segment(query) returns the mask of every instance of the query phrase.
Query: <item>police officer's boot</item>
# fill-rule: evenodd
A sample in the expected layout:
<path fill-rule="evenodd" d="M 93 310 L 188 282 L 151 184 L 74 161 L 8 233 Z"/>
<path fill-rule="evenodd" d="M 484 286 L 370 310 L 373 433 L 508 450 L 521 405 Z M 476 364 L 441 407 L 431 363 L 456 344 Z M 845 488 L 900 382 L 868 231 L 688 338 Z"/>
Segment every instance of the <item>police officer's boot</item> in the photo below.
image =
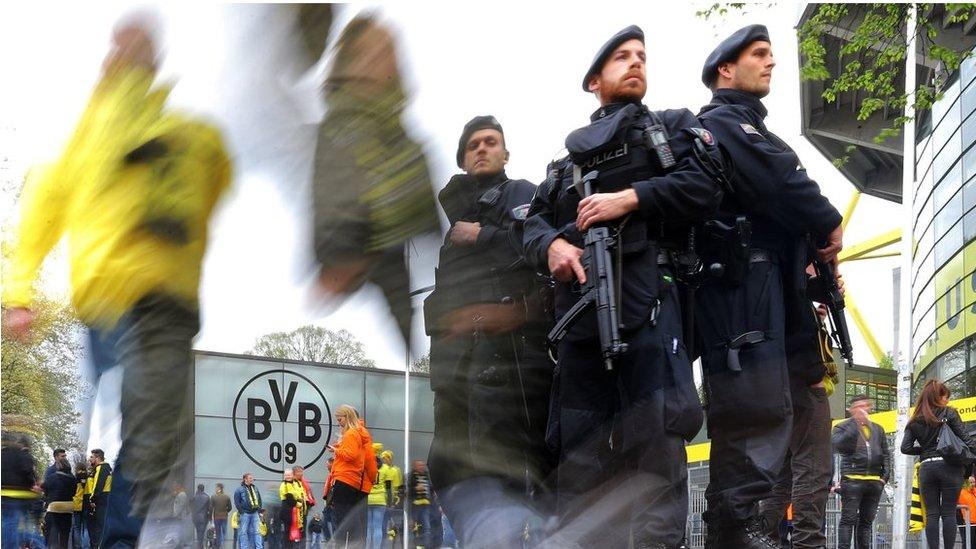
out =
<path fill-rule="evenodd" d="M 761 517 L 754 517 L 742 523 L 722 529 L 719 538 L 719 544 L 714 545 L 714 549 L 780 549 L 780 544 L 768 535 L 764 522 Z M 706 547 L 710 549 L 706 542 Z"/>

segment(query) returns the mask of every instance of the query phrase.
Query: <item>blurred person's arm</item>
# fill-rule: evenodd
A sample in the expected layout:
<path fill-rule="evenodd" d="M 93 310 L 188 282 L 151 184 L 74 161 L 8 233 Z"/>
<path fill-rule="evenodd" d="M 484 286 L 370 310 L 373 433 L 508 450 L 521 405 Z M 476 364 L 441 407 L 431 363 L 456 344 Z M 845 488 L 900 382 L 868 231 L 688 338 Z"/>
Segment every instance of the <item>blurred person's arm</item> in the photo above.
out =
<path fill-rule="evenodd" d="M 315 156 L 312 194 L 313 216 L 313 243 L 316 260 L 321 266 L 321 282 L 328 292 L 334 294 L 348 293 L 357 289 L 369 264 L 363 258 L 365 246 L 369 235 L 369 211 L 359 199 L 359 193 L 365 186 L 365 176 L 357 164 L 352 152 L 333 142 L 325 133 L 320 133 Z"/>
<path fill-rule="evenodd" d="M 101 77 L 60 159 L 52 166 L 35 177 L 33 173 L 25 186 L 21 200 L 21 218 L 16 248 L 13 255 L 10 276 L 4 283 L 4 304 L 9 307 L 29 307 L 33 297 L 31 288 L 44 259 L 63 234 L 76 194 L 100 183 L 117 168 L 119 161 L 134 147 L 143 128 L 158 117 L 166 97 L 166 90 L 149 93 L 155 74 L 154 64 L 146 60 L 154 56 L 151 43 L 144 38 L 119 37 L 117 33 L 115 46 L 106 59 Z"/>

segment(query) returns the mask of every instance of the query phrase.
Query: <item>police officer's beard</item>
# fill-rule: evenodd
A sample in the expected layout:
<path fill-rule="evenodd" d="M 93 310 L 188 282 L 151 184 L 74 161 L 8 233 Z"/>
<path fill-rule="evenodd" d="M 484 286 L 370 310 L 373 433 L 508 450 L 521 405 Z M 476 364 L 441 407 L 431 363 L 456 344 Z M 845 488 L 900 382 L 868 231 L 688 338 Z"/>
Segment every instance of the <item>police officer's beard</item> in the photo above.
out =
<path fill-rule="evenodd" d="M 622 80 L 615 89 L 610 90 L 608 103 L 625 103 L 632 102 L 639 103 L 645 95 L 646 91 L 646 83 L 642 82 L 642 85 L 635 86 L 627 85 L 627 81 L 632 75 L 628 73 L 624 76 Z"/>

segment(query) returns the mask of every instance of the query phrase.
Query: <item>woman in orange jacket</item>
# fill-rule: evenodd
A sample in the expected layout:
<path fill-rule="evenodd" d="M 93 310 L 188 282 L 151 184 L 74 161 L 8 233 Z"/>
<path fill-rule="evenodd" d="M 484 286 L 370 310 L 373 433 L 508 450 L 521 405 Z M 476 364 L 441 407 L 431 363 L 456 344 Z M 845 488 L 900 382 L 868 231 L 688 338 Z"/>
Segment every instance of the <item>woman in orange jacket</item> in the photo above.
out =
<path fill-rule="evenodd" d="M 963 549 L 968 549 L 966 531 L 966 523 L 972 524 L 976 519 L 976 486 L 973 485 L 975 480 L 973 476 L 969 476 L 966 480 L 960 492 L 957 504 L 957 523 L 959 528 L 959 536 L 962 542 Z M 958 506 L 965 506 L 959 510 Z M 975 531 L 971 536 L 976 533 Z"/>
<path fill-rule="evenodd" d="M 340 427 L 341 437 L 337 444 L 327 446 L 335 457 L 330 476 L 332 484 L 330 491 L 336 528 L 335 537 L 343 545 L 347 541 L 354 544 L 363 542 L 365 533 L 366 499 L 373 479 L 367 479 L 365 461 L 367 454 L 372 455 L 372 440 L 357 412 L 352 406 L 344 404 L 338 407 L 335 418 Z"/>

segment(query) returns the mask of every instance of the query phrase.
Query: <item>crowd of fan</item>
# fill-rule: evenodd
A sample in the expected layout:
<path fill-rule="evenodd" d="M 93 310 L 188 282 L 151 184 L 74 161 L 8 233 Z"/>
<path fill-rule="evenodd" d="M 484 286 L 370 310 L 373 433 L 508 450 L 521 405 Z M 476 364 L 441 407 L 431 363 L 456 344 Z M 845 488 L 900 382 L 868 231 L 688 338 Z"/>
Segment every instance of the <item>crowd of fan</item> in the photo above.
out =
<path fill-rule="evenodd" d="M 334 541 L 334 546 L 364 546 L 377 549 L 402 545 L 404 498 L 411 498 L 409 528 L 415 547 L 456 547 L 457 541 L 432 491 L 425 461 L 415 460 L 405 482 L 401 469 L 394 464 L 394 453 L 369 440 L 360 456 L 351 456 L 341 450 L 341 441 L 329 448 L 338 455 L 328 459 L 328 471 L 321 500 L 317 499 L 302 466 L 284 470 L 282 482 L 269 482 L 262 491 L 251 473 L 244 473 L 239 487 L 228 492 L 222 482 L 214 484 L 212 496 L 204 484 L 197 484 L 195 494 L 189 496 L 180 482 L 174 480 L 158 499 L 154 521 L 163 527 L 154 531 L 171 547 L 225 547 L 232 541 L 232 547 L 248 548 L 317 549 Z M 3 432 L 3 548 L 93 549 L 100 546 L 112 484 L 112 468 L 101 449 L 92 450 L 87 460 L 69 460 L 68 453 L 60 448 L 53 451 L 53 462 L 39 479 L 29 436 L 12 430 Z M 338 482 L 359 475 L 361 499 L 348 509 L 336 500 Z"/>

